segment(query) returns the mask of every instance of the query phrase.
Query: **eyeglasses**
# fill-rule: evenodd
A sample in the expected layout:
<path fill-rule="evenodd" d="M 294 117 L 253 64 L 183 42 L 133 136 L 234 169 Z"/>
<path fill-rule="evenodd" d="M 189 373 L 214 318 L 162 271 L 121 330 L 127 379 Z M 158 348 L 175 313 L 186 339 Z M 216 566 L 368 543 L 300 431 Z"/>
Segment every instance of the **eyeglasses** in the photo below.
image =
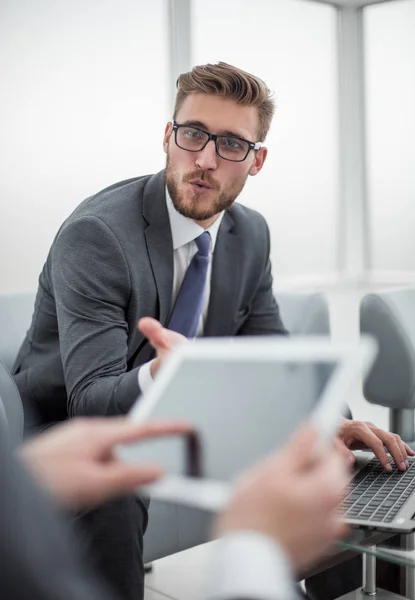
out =
<path fill-rule="evenodd" d="M 251 150 L 258 151 L 262 146 L 261 142 L 256 143 L 234 136 L 213 134 L 198 128 L 173 122 L 173 129 L 175 136 L 175 142 L 178 147 L 189 152 L 198 152 L 204 149 L 211 140 L 215 141 L 216 152 L 223 159 L 234 162 L 241 162 L 245 160 Z"/>

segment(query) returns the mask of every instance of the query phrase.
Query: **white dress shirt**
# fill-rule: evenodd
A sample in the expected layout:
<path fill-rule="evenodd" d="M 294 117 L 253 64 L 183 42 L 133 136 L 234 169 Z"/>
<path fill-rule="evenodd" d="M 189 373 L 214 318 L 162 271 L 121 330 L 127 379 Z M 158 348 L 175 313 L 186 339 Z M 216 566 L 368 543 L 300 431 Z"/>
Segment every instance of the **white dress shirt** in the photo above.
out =
<path fill-rule="evenodd" d="M 255 600 L 299 600 L 290 565 L 284 552 L 270 537 L 251 531 L 241 531 L 224 536 L 218 543 L 209 575 L 209 587 L 207 596 L 208 600 L 236 600 L 244 598 Z"/>
<path fill-rule="evenodd" d="M 224 214 L 224 212 L 220 213 L 217 219 L 209 228 L 205 229 L 199 225 L 192 219 L 185 217 L 176 210 L 166 188 L 166 201 L 172 235 L 173 245 L 174 270 L 173 277 L 172 301 L 171 305 L 173 308 L 188 267 L 193 257 L 197 251 L 197 246 L 194 240 L 201 235 L 204 231 L 208 231 L 210 235 L 210 252 L 206 283 L 202 310 L 200 316 L 196 333 L 196 337 L 202 336 L 204 332 L 204 328 L 207 316 L 210 294 L 210 285 L 213 255 L 219 228 Z M 150 367 L 151 362 L 144 364 L 139 370 L 138 380 L 141 391 L 144 392 L 148 389 L 152 382 Z"/>

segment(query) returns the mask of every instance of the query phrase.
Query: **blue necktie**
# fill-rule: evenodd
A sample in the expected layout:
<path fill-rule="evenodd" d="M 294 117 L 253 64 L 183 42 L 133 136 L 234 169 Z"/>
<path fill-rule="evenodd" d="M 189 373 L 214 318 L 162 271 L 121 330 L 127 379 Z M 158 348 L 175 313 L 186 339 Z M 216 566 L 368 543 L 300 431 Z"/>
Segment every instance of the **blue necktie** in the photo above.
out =
<path fill-rule="evenodd" d="M 207 273 L 209 262 L 210 236 L 209 232 L 205 232 L 195 239 L 198 250 L 192 259 L 186 272 L 169 321 L 168 329 L 173 330 L 180 333 L 186 337 L 191 338 L 195 336 L 201 312 L 202 312 Z"/>

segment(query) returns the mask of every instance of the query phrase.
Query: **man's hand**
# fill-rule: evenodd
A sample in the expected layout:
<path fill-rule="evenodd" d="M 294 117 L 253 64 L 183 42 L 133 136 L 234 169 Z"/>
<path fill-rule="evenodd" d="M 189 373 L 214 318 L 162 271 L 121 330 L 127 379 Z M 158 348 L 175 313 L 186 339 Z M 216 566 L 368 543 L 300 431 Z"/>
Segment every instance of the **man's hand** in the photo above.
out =
<path fill-rule="evenodd" d="M 161 468 L 153 464 L 130 465 L 117 460 L 113 453 L 116 445 L 164 435 L 189 433 L 192 429 L 184 423 L 156 423 L 140 426 L 135 425 L 125 417 L 112 418 L 80 418 L 55 427 L 25 444 L 20 451 L 21 456 L 43 486 L 47 488 L 58 503 L 67 508 L 87 508 L 101 503 L 113 497 L 133 492 L 139 486 L 153 482 L 162 474 Z"/>
<path fill-rule="evenodd" d="M 345 419 L 339 433 L 335 443 L 336 447 L 347 457 L 350 464 L 354 464 L 355 458 L 353 454 L 350 450 L 371 449 L 387 471 L 392 472 L 392 467 L 384 448 L 385 446 L 392 456 L 398 469 L 404 471 L 409 467 L 408 456 L 414 456 L 415 452 L 401 439 L 399 435 L 384 431 L 370 422 L 356 421 Z"/>
<path fill-rule="evenodd" d="M 149 317 L 144 317 L 138 321 L 138 330 L 148 339 L 150 343 L 156 351 L 157 357 L 151 362 L 150 371 L 153 378 L 155 377 L 163 361 L 166 357 L 171 349 L 177 345 L 189 341 L 184 336 L 176 332 L 163 327 L 156 319 Z"/>
<path fill-rule="evenodd" d="M 233 531 L 254 531 L 273 538 L 286 552 L 296 570 L 302 570 L 326 552 L 333 541 L 345 535 L 348 527 L 341 521 L 337 507 L 343 498 L 348 481 L 347 471 L 343 458 L 337 452 L 331 453 L 323 452 L 318 447 L 318 438 L 316 432 L 310 428 L 303 428 L 287 445 L 284 450 L 268 458 L 241 478 L 235 489 L 233 500 L 218 520 L 218 532 L 220 536 Z"/>

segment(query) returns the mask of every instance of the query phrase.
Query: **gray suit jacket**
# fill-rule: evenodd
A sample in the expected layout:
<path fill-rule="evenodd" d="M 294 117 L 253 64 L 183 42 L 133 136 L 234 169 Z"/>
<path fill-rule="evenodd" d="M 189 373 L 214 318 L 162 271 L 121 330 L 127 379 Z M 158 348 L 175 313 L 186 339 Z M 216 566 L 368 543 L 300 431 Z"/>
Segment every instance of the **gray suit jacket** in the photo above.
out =
<path fill-rule="evenodd" d="M 165 175 L 163 171 L 155 175 L 132 179 L 115 184 L 84 201 L 63 224 L 54 241 L 39 280 L 39 286 L 32 323 L 14 365 L 15 378 L 25 406 L 34 405 L 42 423 L 55 422 L 76 415 L 113 415 L 127 412 L 140 392 L 138 384 L 138 367 L 153 357 L 153 350 L 136 328 L 138 318 L 152 316 L 167 324 L 171 308 L 173 272 L 173 252 L 172 239 L 165 199 Z M 272 291 L 269 232 L 263 216 L 237 203 L 225 215 L 220 226 L 213 259 L 210 300 L 204 336 L 258 335 L 286 333 Z"/>
<path fill-rule="evenodd" d="M 60 521 L 49 498 L 40 491 L 30 477 L 12 455 L 6 444 L 6 435 L 0 435 L 0 479 L 1 483 L 0 504 L 0 597 L 4 600 L 81 600 L 106 600 L 114 597 L 101 587 L 101 584 L 86 567 L 87 560 L 85 556 L 80 557 L 79 550 L 65 523 Z"/>

